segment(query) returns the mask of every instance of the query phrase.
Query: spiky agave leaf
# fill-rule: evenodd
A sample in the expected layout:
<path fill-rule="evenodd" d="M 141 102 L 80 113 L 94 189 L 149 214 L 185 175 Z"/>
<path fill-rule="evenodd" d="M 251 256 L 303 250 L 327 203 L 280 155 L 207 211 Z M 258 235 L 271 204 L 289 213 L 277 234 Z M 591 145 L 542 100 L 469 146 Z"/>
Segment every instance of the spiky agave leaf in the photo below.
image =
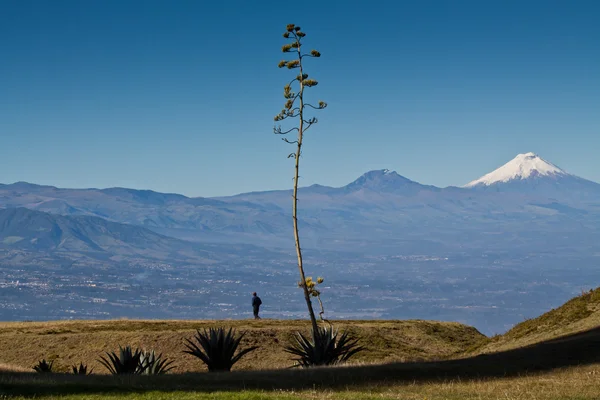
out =
<path fill-rule="evenodd" d="M 298 332 L 295 338 L 295 342 L 285 348 L 285 351 L 296 356 L 295 360 L 298 366 L 305 367 L 324 365 L 333 365 L 345 362 L 354 355 L 364 349 L 358 343 L 358 339 L 353 338 L 345 331 L 338 339 L 338 331 L 334 331 L 333 328 L 325 328 L 319 327 L 316 332 L 312 332 L 312 340 Z"/>
<path fill-rule="evenodd" d="M 52 372 L 53 362 L 55 361 L 51 360 L 49 364 L 45 359 L 42 360 L 37 362 L 39 363 L 33 367 L 34 370 L 39 373 L 48 373 Z"/>
<path fill-rule="evenodd" d="M 119 358 L 114 352 L 110 353 L 107 352 L 108 359 L 107 359 L 103 356 L 100 357 L 99 362 L 108 369 L 110 373 L 114 375 L 118 374 L 117 370 L 120 370 L 120 362 Z"/>
<path fill-rule="evenodd" d="M 242 350 L 235 354 L 241 340 L 246 333 L 242 333 L 236 337 L 235 332 L 231 327 L 226 333 L 225 328 L 209 328 L 209 330 L 204 329 L 204 331 L 197 330 L 196 334 L 193 338 L 196 342 L 186 339 L 185 346 L 189 349 L 183 352 L 190 354 L 198 358 L 207 365 L 209 372 L 224 371 L 230 371 L 233 365 L 240 360 L 243 356 L 251 351 L 255 350 L 259 346 L 250 347 Z"/>
<path fill-rule="evenodd" d="M 147 374 L 154 375 L 159 375 L 164 374 L 176 367 L 175 366 L 172 360 L 168 360 L 168 358 L 161 359 L 162 354 L 160 354 L 155 361 L 148 370 Z"/>
<path fill-rule="evenodd" d="M 169 361 L 168 358 L 162 358 L 162 353 L 156 355 L 154 350 L 150 351 L 143 351 L 140 360 L 140 364 L 143 369 L 143 374 L 150 375 L 160 375 L 164 374 L 170 370 L 174 368 L 173 361 Z"/>
<path fill-rule="evenodd" d="M 342 363 L 347 362 L 349 358 L 350 358 L 357 353 L 365 349 L 363 347 L 358 345 L 359 340 L 356 338 L 350 336 L 348 332 L 343 332 L 336 344 L 336 349 L 339 356 L 339 362 Z"/>
<path fill-rule="evenodd" d="M 72 370 L 73 374 L 80 375 L 88 375 L 92 373 L 93 369 L 92 367 L 88 373 L 87 366 L 81 362 L 80 363 L 79 367 L 78 367 L 75 365 L 72 366 Z"/>
<path fill-rule="evenodd" d="M 118 356 L 115 352 L 107 353 L 108 359 L 101 357 L 98 361 L 110 371 L 112 375 L 129 374 L 140 374 L 144 372 L 145 368 L 139 364 L 142 352 L 140 349 L 136 348 L 135 353 L 130 346 L 123 347 L 119 346 L 120 351 Z"/>

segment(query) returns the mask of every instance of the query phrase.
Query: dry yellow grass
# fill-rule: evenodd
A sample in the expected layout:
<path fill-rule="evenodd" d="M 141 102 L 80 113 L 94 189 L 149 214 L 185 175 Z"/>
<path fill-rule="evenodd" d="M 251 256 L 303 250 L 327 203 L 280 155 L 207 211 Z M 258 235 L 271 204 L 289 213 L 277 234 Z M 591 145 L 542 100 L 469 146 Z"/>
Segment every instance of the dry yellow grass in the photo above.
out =
<path fill-rule="evenodd" d="M 526 399 L 547 400 L 570 399 L 600 399 L 600 288 L 572 299 L 564 305 L 541 316 L 519 324 L 504 335 L 488 339 L 473 328 L 459 324 L 428 321 L 336 321 L 335 326 L 357 334 L 367 348 L 351 366 L 302 370 L 281 369 L 290 365 L 289 357 L 282 349 L 295 331 L 308 329 L 306 321 L 247 320 L 229 321 L 73 321 L 38 323 L 0 323 L 0 395 L 25 395 L 39 398 L 88 399 L 124 398 L 133 400 L 176 399 L 214 399 L 233 400 L 282 399 L 482 399 Z M 25 373 L 39 358 L 53 359 L 63 369 L 82 360 L 99 369 L 95 361 L 103 351 L 116 349 L 119 344 L 152 348 L 176 359 L 179 373 L 156 377 L 117 377 L 98 375 L 85 377 L 62 374 L 43 374 Z M 192 336 L 196 329 L 221 325 L 247 331 L 243 346 L 261 344 L 261 349 L 249 354 L 230 374 L 204 374 L 200 361 L 181 353 L 183 338 Z M 414 362 L 425 360 L 442 360 L 446 361 Z"/>
<path fill-rule="evenodd" d="M 410 400 L 459 400 L 466 399 L 489 400 L 546 400 L 569 399 L 600 399 L 600 364 L 581 367 L 574 367 L 561 369 L 545 374 L 534 374 L 517 377 L 473 380 L 452 379 L 440 382 L 414 383 L 386 386 L 367 386 L 360 389 L 338 390 L 334 391 L 328 390 L 323 391 L 317 390 L 294 392 L 280 392 L 287 394 L 293 394 L 294 398 L 315 399 L 387 399 Z M 261 394 L 267 395 L 268 391 Z"/>
<path fill-rule="evenodd" d="M 385 386 L 369 386 L 356 390 L 319 392 L 313 391 L 306 392 L 300 397 L 312 399 L 359 399 L 363 398 L 380 399 L 423 400 L 456 400 L 460 399 L 503 400 L 545 400 L 568 399 L 600 399 L 600 364 L 582 367 L 576 367 L 561 369 L 548 373 L 509 378 L 472 380 L 453 379 L 441 382 L 419 383 Z"/>
<path fill-rule="evenodd" d="M 0 371 L 0 395 L 81 400 L 88 399 L 123 398 L 134 400 L 175 399 L 207 399 L 240 400 L 309 398 L 314 399 L 527 399 L 549 400 L 568 399 L 600 399 L 600 327 L 588 331 L 513 350 L 474 357 L 434 362 L 395 363 L 372 365 L 360 365 L 332 368 L 317 368 L 306 370 L 275 369 L 256 371 L 249 370 L 218 374 L 196 373 L 171 374 L 157 377 L 141 376 L 115 377 L 105 375 L 77 376 L 66 374 L 42 374 Z M 61 332 L 46 332 L 43 325 L 19 324 L 3 326 L 2 335 L 14 334 L 14 328 L 21 329 L 18 334 L 24 337 L 58 335 L 55 343 L 68 342 L 64 335 L 78 335 L 77 329 L 92 330 L 97 334 L 105 331 L 127 333 L 127 329 L 137 330 L 141 328 L 127 321 L 111 321 L 116 324 L 129 323 L 117 329 L 94 322 L 90 328 L 90 322 L 56 323 L 52 328 Z M 147 333 L 155 334 L 181 326 L 181 322 L 161 321 L 162 326 L 143 321 L 133 321 L 139 324 L 145 324 Z M 438 325 L 419 321 L 417 325 L 409 328 L 437 334 L 448 332 Z M 252 322 L 258 334 L 268 326 L 273 330 L 279 321 Z M 370 321 L 360 328 L 373 330 L 378 321 Z"/>
<path fill-rule="evenodd" d="M 214 326 L 232 327 L 247 332 L 241 346 L 257 345 L 261 347 L 244 357 L 234 368 L 244 370 L 283 368 L 291 366 L 290 355 L 283 351 L 283 346 L 289 342 L 296 331 L 307 331 L 307 321 L 282 320 L 174 321 L 113 320 L 109 321 L 76 321 L 0 323 L 0 362 L 30 369 L 40 359 L 53 360 L 59 370 L 65 371 L 72 365 L 82 362 L 94 368 L 96 373 L 104 373 L 105 369 L 96 360 L 107 351 L 116 351 L 121 344 L 153 349 L 176 361 L 176 372 L 189 372 L 204 371 L 204 365 L 197 359 L 184 353 L 184 338 L 191 338 L 196 330 Z M 356 356 L 353 362 L 362 363 L 424 360 L 447 358 L 463 352 L 486 338 L 475 329 L 461 324 L 429 321 L 334 321 L 335 328 L 350 330 L 359 336 L 366 350 Z"/>
<path fill-rule="evenodd" d="M 3 363 L 0 363 L 0 372 L 5 372 L 9 371 L 16 372 L 30 372 L 31 370 L 30 368 L 26 368 L 15 365 Z"/>
<path fill-rule="evenodd" d="M 157 376 L 117 376 L 101 375 L 83 376 L 68 374 L 44 374 L 8 372 L 0 373 L 0 385 L 10 394 L 49 394 L 148 391 L 199 391 L 203 392 L 253 390 L 306 390 L 312 388 L 337 390 L 349 388 L 380 387 L 432 382 L 442 383 L 457 380 L 474 382 L 481 380 L 499 379 L 534 374 L 551 374 L 560 368 L 577 367 L 597 364 L 600 360 L 600 327 L 588 331 L 513 350 L 459 359 L 438 361 L 397 363 L 301 369 L 287 369 L 241 370 L 225 373 L 188 373 Z"/>

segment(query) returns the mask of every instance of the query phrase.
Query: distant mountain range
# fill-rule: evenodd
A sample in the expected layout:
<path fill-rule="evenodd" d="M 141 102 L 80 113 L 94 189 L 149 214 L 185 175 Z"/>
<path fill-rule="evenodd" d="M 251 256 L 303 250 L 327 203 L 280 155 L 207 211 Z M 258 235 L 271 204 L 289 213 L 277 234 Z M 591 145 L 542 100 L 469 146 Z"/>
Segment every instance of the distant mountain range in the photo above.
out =
<path fill-rule="evenodd" d="M 424 318 L 456 320 L 477 326 L 489 333 L 501 331 L 525 317 L 537 315 L 573 296 L 585 286 L 598 286 L 597 269 L 600 258 L 600 184 L 572 175 L 532 153 L 526 153 L 463 187 L 439 187 L 423 185 L 388 170 L 369 171 L 343 187 L 315 185 L 299 189 L 301 245 L 305 250 L 307 273 L 324 275 L 328 286 L 323 291 L 333 318 Z M 263 191 L 216 198 L 199 198 L 123 188 L 97 189 L 65 189 L 20 182 L 0 186 L 0 319 L 91 318 L 122 316 L 152 318 L 236 318 L 246 316 L 249 292 L 260 291 L 270 316 L 297 317 L 306 315 L 301 296 L 297 296 L 295 260 L 291 218 L 291 190 Z"/>
<path fill-rule="evenodd" d="M 0 209 L 0 227 L 2 234 L 1 247 L 16 249 L 36 251 L 97 252 L 112 254 L 138 254 L 147 255 L 152 252 L 153 256 L 157 258 L 167 258 L 175 256 L 179 250 L 192 250 L 190 243 L 164 236 L 144 228 L 136 226 L 111 222 L 98 217 L 82 216 L 62 216 L 20 207 L 18 208 Z"/>
<path fill-rule="evenodd" d="M 0 250 L 10 251 L 9 256 L 19 250 L 19 254 L 58 256 L 63 258 L 78 254 L 77 258 L 85 257 L 90 260 L 99 260 L 107 264 L 128 259 L 140 259 L 173 263 L 204 263 L 211 260 L 220 260 L 230 258 L 234 253 L 242 251 L 249 256 L 257 253 L 270 254 L 267 250 L 241 244 L 220 245 L 216 244 L 200 244 L 169 237 L 135 225 L 112 222 L 98 217 L 84 216 L 63 216 L 20 207 L 18 208 L 0 209 Z"/>
<path fill-rule="evenodd" d="M 571 175 L 533 153 L 519 155 L 505 165 L 462 188 L 454 187 L 440 188 L 415 182 L 389 170 L 369 171 L 349 184 L 338 188 L 317 185 L 301 188 L 299 194 L 301 227 L 306 246 L 331 249 L 341 249 L 358 245 L 364 247 L 396 246 L 406 240 L 436 241 L 438 247 L 446 245 L 445 238 L 458 234 L 469 237 L 491 229 L 505 233 L 566 230 L 579 226 L 582 231 L 596 231 L 600 226 L 600 184 Z M 166 236 L 202 242 L 249 243 L 268 247 L 289 246 L 291 239 L 290 190 L 245 193 L 234 196 L 217 198 L 191 198 L 176 194 L 165 194 L 152 191 L 120 188 L 102 189 L 63 189 L 20 182 L 0 187 L 0 207 L 9 208 L 21 207 L 58 215 L 96 217 L 111 222 L 143 227 Z M 79 218 L 77 223 L 95 227 L 101 222 L 97 219 Z M 142 234 L 137 230 L 138 235 L 125 236 L 125 243 L 135 246 L 134 239 Z M 80 248 L 93 245 L 83 241 L 66 241 Z M 33 232 L 41 221 L 32 219 Z M 6 238 L 10 232 L 1 229 L 0 236 Z"/>

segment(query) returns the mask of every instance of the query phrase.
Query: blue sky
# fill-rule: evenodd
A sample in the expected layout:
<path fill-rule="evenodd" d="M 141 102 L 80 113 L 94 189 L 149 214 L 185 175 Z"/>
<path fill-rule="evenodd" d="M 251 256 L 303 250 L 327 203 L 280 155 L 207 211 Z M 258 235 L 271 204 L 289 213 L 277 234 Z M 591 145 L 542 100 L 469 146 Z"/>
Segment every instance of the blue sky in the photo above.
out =
<path fill-rule="evenodd" d="M 313 101 L 326 100 L 330 107 L 318 113 L 319 123 L 307 133 L 300 184 L 318 183 L 340 187 L 368 170 L 388 168 L 418 182 L 443 186 L 464 184 L 505 163 L 519 153 L 532 151 L 574 174 L 600 182 L 600 50 L 598 46 L 600 1 L 307 1 L 300 3 L 265 1 L 48 1 L 6 0 L 0 6 L 0 183 L 23 181 L 64 187 L 132 187 L 197 196 L 218 196 L 254 190 L 289 188 L 292 184 L 292 161 L 285 157 L 293 149 L 272 134 L 273 118 L 283 105 L 282 86 L 293 74 L 277 68 L 286 23 L 296 23 L 306 32 L 305 45 L 323 53 L 320 59 L 307 61 L 307 72 L 321 82 L 306 95 Z"/>

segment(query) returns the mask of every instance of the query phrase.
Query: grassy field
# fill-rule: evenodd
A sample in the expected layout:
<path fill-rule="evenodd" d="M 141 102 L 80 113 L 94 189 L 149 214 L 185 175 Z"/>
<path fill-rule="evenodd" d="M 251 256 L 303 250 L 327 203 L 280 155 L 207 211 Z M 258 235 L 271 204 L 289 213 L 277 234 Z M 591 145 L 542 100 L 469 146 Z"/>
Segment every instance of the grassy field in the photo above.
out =
<path fill-rule="evenodd" d="M 598 399 L 600 395 L 600 327 L 591 330 L 508 351 L 444 361 L 415 362 L 304 369 L 241 370 L 228 373 L 183 373 L 155 377 L 141 376 L 115 377 L 107 375 L 77 376 L 66 374 L 43 374 L 16 372 L 0 372 L 0 394 L 6 397 L 67 398 L 79 399 L 100 397 L 155 398 L 213 398 L 217 399 L 288 398 L 311 396 L 315 398 L 442 398 L 454 399 L 465 398 L 490 399 L 508 398 L 563 399 Z"/>
<path fill-rule="evenodd" d="M 458 399 L 600 399 L 600 288 L 572 299 L 564 305 L 537 318 L 523 322 L 501 336 L 487 338 L 474 329 L 460 324 L 428 321 L 336 321 L 335 326 L 353 331 L 368 349 L 352 365 L 302 370 L 286 368 L 291 362 L 281 348 L 295 331 L 307 329 L 307 321 L 128 321 L 80 321 L 37 323 L 0 323 L 0 398 L 97 399 L 117 398 L 124 399 Z M 100 373 L 85 377 L 66 374 L 38 374 L 26 371 L 40 358 L 54 358 L 62 368 L 83 360 L 103 372 L 94 361 L 102 351 L 116 349 L 120 343 L 155 349 L 177 359 L 177 373 L 156 377 L 141 376 L 115 377 Z M 231 326 L 248 332 L 243 345 L 259 344 L 263 348 L 253 353 L 230 373 L 204 373 L 200 362 L 189 356 L 181 354 L 183 337 L 191 337 L 195 329 L 217 325 Z"/>
<path fill-rule="evenodd" d="M 105 373 L 104 368 L 96 360 L 107 351 L 118 350 L 119 345 L 130 345 L 153 349 L 176 361 L 175 373 L 204 371 L 204 365 L 197 359 L 184 353 L 184 338 L 191 338 L 197 329 L 221 325 L 247 332 L 241 344 L 247 346 L 257 345 L 261 347 L 245 357 L 233 368 L 244 370 L 257 370 L 289 367 L 293 364 L 289 355 L 283 351 L 283 346 L 288 343 L 296 331 L 306 331 L 309 325 L 304 321 L 282 320 L 263 320 L 201 321 L 151 321 L 127 320 L 0 323 L 0 363 L 22 368 L 30 368 L 40 359 L 53 360 L 59 371 L 67 371 L 70 366 L 83 362 L 94 368 L 95 373 Z M 473 328 L 461 324 L 430 321 L 335 321 L 336 328 L 347 329 L 359 336 L 366 349 L 357 355 L 354 361 L 359 363 L 430 360 L 454 357 L 487 338 Z"/>
<path fill-rule="evenodd" d="M 509 400 L 525 399 L 546 400 L 579 399 L 599 399 L 600 365 L 590 365 L 592 366 L 562 369 L 549 374 L 524 376 L 513 378 L 485 379 L 473 380 L 449 379 L 440 382 L 367 385 L 359 388 L 351 387 L 335 389 L 277 390 L 216 391 L 212 392 L 200 391 L 169 391 L 159 390 L 128 392 L 85 393 L 39 396 L 35 398 L 58 398 L 66 400 L 92 399 L 103 400 L 113 398 L 128 400 L 188 399 L 209 400 L 310 399 L 337 399 L 341 400 L 364 399 L 443 400 L 455 400 L 471 399 L 486 400 L 498 399 Z M 15 399 L 26 398 L 18 395 Z"/>
<path fill-rule="evenodd" d="M 280 390 L 214 391 L 175 390 L 171 391 L 159 390 L 124 392 L 114 391 L 61 394 L 37 395 L 36 398 L 54 398 L 78 400 L 87 399 L 96 399 L 101 400 L 113 398 L 137 400 L 172 399 L 216 399 L 231 400 L 286 399 L 394 399 L 419 400 L 450 399 L 454 400 L 471 399 L 526 399 L 547 400 L 570 399 L 598 399 L 600 383 L 600 365 L 590 365 L 592 366 L 562 369 L 549 374 L 524 376 L 513 378 L 485 379 L 473 380 L 451 379 L 435 382 L 422 383 L 382 384 L 332 389 Z M 18 395 L 15 399 L 26 398 Z"/>

